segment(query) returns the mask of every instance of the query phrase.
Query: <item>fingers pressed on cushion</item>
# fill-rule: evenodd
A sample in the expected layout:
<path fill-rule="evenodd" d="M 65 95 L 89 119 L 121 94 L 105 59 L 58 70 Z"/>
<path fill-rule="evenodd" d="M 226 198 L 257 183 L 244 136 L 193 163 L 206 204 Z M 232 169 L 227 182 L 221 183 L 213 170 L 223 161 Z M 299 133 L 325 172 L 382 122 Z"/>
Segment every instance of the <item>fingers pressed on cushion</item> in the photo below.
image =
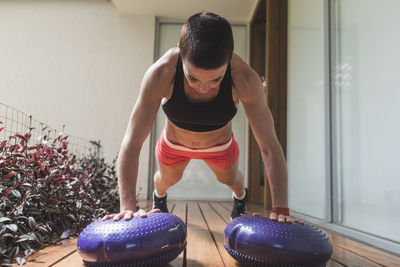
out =
<path fill-rule="evenodd" d="M 109 214 L 111 215 L 106 215 L 101 218 L 102 222 L 103 221 L 110 219 L 114 217 L 114 214 Z"/>
<path fill-rule="evenodd" d="M 124 216 L 125 221 L 126 220 L 130 220 L 133 216 L 133 212 L 131 211 L 127 211 Z"/>
<path fill-rule="evenodd" d="M 270 219 L 274 221 L 276 221 L 278 218 L 276 213 L 272 212 L 270 214 Z"/>
<path fill-rule="evenodd" d="M 141 218 L 147 217 L 147 214 L 145 210 L 141 209 L 137 212 L 138 216 L 143 217 Z"/>
<path fill-rule="evenodd" d="M 158 213 L 162 211 L 159 209 L 153 209 L 149 211 L 148 214 L 153 213 Z"/>
<path fill-rule="evenodd" d="M 123 216 L 124 218 L 124 213 L 121 213 L 114 215 L 113 220 L 116 221 L 120 220 Z"/>

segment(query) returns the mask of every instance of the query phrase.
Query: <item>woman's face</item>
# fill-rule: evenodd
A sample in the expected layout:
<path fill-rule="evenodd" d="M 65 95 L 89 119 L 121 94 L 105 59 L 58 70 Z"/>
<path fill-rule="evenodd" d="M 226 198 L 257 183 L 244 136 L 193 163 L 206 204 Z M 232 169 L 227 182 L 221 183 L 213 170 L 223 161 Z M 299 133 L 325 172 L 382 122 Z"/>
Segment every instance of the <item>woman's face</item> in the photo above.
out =
<path fill-rule="evenodd" d="M 210 69 L 208 70 L 196 68 L 196 67 L 185 59 L 182 59 L 184 75 L 189 85 L 196 90 L 196 92 L 204 94 L 209 92 L 219 86 L 225 74 L 228 64 L 225 64 L 220 67 L 216 69 Z"/>

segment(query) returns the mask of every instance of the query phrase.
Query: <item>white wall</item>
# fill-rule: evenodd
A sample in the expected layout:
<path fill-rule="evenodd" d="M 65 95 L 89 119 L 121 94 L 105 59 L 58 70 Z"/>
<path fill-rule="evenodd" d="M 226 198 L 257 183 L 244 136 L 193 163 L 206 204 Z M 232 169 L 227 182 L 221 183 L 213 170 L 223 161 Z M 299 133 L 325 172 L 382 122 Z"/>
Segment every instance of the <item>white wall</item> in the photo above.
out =
<path fill-rule="evenodd" d="M 64 123 L 66 133 L 90 139 L 101 140 L 104 147 L 104 155 L 109 162 L 117 155 L 131 110 L 138 96 L 140 83 L 145 71 L 153 63 L 155 17 L 126 16 L 120 15 L 116 9 L 109 1 L 101 0 L 64 0 L 18 1 L 6 0 L 0 2 L 0 102 L 21 110 L 54 128 L 61 128 Z M 147 189 L 149 147 L 147 141 L 141 151 L 138 186 L 143 188 L 144 193 Z"/>

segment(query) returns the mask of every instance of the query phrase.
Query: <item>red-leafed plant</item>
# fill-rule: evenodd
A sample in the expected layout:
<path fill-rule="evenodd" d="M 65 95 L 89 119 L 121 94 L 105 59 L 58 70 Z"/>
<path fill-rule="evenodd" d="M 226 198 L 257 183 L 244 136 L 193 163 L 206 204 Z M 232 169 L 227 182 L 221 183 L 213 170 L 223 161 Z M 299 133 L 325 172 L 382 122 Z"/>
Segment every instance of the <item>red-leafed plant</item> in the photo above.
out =
<path fill-rule="evenodd" d="M 94 152 L 85 157 L 80 158 L 68 152 L 68 136 L 60 135 L 50 141 L 45 132 L 47 128 L 42 129 L 43 136 L 33 145 L 28 145 L 33 128 L 29 128 L 28 133 L 11 135 L 7 140 L 0 140 L 0 262 L 2 266 L 11 266 L 15 260 L 20 265 L 25 263 L 27 258 L 33 251 L 55 243 L 64 238 L 78 234 L 89 223 L 107 213 L 119 211 L 119 200 L 114 160 L 112 165 L 107 164 L 103 158 L 99 158 Z M 100 142 L 91 142 L 95 146 L 100 146 Z M 0 127 L 1 132 L 5 127 Z"/>

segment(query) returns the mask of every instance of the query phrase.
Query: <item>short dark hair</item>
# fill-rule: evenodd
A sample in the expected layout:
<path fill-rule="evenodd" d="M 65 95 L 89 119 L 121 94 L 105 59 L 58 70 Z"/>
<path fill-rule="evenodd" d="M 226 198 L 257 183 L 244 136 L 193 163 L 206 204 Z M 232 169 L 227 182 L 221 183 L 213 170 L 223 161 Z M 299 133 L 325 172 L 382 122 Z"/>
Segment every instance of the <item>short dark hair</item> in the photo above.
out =
<path fill-rule="evenodd" d="M 198 68 L 205 69 L 216 69 L 227 63 L 229 63 L 232 57 L 234 46 L 232 31 L 231 26 L 227 20 L 211 12 L 202 12 L 193 15 L 186 20 L 182 28 L 179 45 L 181 56 L 186 58 L 189 62 Z"/>

